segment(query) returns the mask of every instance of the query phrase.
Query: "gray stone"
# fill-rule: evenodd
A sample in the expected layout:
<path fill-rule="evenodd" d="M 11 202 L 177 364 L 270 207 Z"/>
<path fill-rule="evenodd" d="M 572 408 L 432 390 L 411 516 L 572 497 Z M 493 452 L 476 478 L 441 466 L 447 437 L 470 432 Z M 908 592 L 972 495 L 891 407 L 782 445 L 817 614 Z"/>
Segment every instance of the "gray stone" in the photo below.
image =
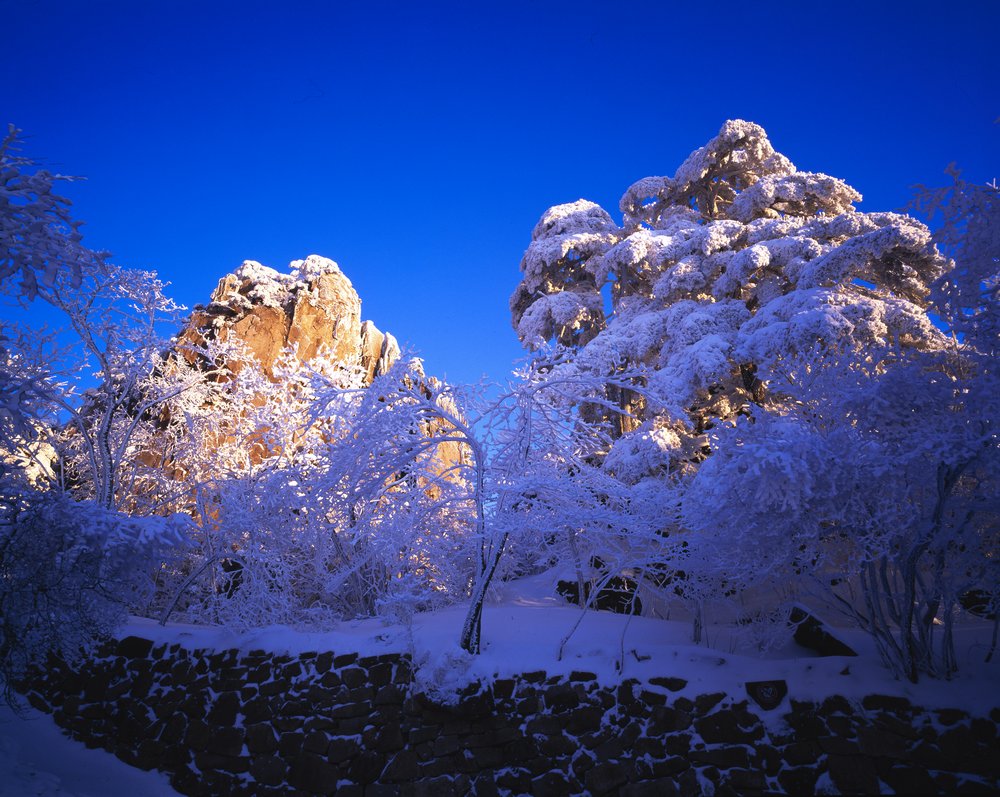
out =
<path fill-rule="evenodd" d="M 818 778 L 818 770 L 813 767 L 805 767 L 785 768 L 777 776 L 778 781 L 784 791 L 792 797 L 812 797 L 816 792 L 816 785 Z"/>
<path fill-rule="evenodd" d="M 743 747 L 722 747 L 711 749 L 694 751 L 690 752 L 690 761 L 695 764 L 701 764 L 715 766 L 721 769 L 738 768 L 749 768 L 749 758 L 747 750 Z"/>
<path fill-rule="evenodd" d="M 326 756 L 330 741 L 328 736 L 324 731 L 315 730 L 305 734 L 302 747 L 304 751 L 322 756 Z"/>
<path fill-rule="evenodd" d="M 722 701 L 726 697 L 725 693 L 710 693 L 697 696 L 694 705 L 695 713 L 702 715 L 706 714 Z"/>
<path fill-rule="evenodd" d="M 278 749 L 277 738 L 271 725 L 267 723 L 256 723 L 246 727 L 246 743 L 248 750 L 251 754 L 265 753 L 271 753 Z"/>
<path fill-rule="evenodd" d="M 326 753 L 328 760 L 332 763 L 339 764 L 352 758 L 360 752 L 361 748 L 356 740 L 350 737 L 333 737 L 329 742 Z"/>
<path fill-rule="evenodd" d="M 288 781 L 293 787 L 316 794 L 331 794 L 335 791 L 337 782 L 339 778 L 339 771 L 324 758 L 318 755 L 310 753 L 303 753 L 292 758 L 289 763 Z"/>
<path fill-rule="evenodd" d="M 531 794 L 535 797 L 566 797 L 572 793 L 569 786 L 565 774 L 557 770 L 544 773 L 531 781 Z"/>
<path fill-rule="evenodd" d="M 604 714 L 604 709 L 597 707 L 588 706 L 575 709 L 565 718 L 565 724 L 568 732 L 575 735 L 597 731 L 602 725 Z"/>
<path fill-rule="evenodd" d="M 568 684 L 558 684 L 548 688 L 544 695 L 544 699 L 547 706 L 552 710 L 556 712 L 563 712 L 577 707 L 580 702 L 579 696 L 573 687 Z"/>
<path fill-rule="evenodd" d="M 128 636 L 118 642 L 116 649 L 116 655 L 129 659 L 143 659 L 148 657 L 153 647 L 153 641 L 134 636 Z"/>
<path fill-rule="evenodd" d="M 685 679 L 674 677 L 652 677 L 647 681 L 652 685 L 663 687 L 673 692 L 679 691 L 685 688 L 688 683 Z"/>
<path fill-rule="evenodd" d="M 414 781 L 420 774 L 420 767 L 418 759 L 414 751 L 404 749 L 395 754 L 389 762 L 382 774 L 382 779 L 389 783 L 405 783 Z"/>
<path fill-rule="evenodd" d="M 243 729 L 232 727 L 213 728 L 211 739 L 206 749 L 213 754 L 225 756 L 239 756 L 243 748 L 244 734 Z"/>

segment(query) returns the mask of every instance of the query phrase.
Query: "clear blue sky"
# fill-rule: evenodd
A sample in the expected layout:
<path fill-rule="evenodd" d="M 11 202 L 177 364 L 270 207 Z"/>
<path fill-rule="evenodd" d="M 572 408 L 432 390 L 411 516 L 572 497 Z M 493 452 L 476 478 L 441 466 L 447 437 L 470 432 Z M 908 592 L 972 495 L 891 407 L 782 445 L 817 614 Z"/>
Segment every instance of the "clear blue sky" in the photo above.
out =
<path fill-rule="evenodd" d="M 909 200 L 913 183 L 942 183 L 947 163 L 956 160 L 970 180 L 1000 178 L 1000 72 L 996 55 L 1000 2 L 673 2 L 352 2 L 132 0 L 0 0 L 0 123 L 12 122 L 30 134 L 27 152 L 61 171 L 89 178 L 69 188 L 90 246 L 114 251 L 116 263 L 158 270 L 176 299 L 189 306 L 207 299 L 218 278 L 249 258 L 280 268 L 314 252 L 337 260 L 363 297 L 363 315 L 420 351 L 430 372 L 458 381 L 504 376 L 521 351 L 510 325 L 507 304 L 532 227 L 547 206 L 584 197 L 601 203 L 616 219 L 619 195 L 638 177 L 672 173 L 687 154 L 713 136 L 727 117 L 756 120 L 797 167 L 842 177 L 864 194 L 863 210 L 898 209 Z"/>

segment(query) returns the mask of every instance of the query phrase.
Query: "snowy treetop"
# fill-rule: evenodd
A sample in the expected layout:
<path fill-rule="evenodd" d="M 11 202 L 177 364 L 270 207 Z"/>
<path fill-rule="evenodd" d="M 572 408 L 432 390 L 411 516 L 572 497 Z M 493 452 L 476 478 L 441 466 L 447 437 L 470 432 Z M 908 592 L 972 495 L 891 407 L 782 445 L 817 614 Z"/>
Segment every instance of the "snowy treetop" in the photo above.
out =
<path fill-rule="evenodd" d="M 537 224 L 521 264 L 523 278 L 511 299 L 514 327 L 525 346 L 534 350 L 548 341 L 577 349 L 574 367 L 608 375 L 631 363 L 650 367 L 649 394 L 631 406 L 637 440 L 620 442 L 609 460 L 620 473 L 639 472 L 622 464 L 623 451 L 647 451 L 650 440 L 665 439 L 657 426 L 666 418 L 692 434 L 712 415 L 729 418 L 760 398 L 769 378 L 781 372 L 783 360 L 795 353 L 877 346 L 940 349 L 945 338 L 926 317 L 927 296 L 949 263 L 935 248 L 926 225 L 899 213 L 861 213 L 853 207 L 862 195 L 838 177 L 799 170 L 772 146 L 762 127 L 744 120 L 726 121 L 716 137 L 689 155 L 671 177 L 646 177 L 633 184 L 621 199 L 621 227 L 597 204 L 582 199 L 548 209 Z M 670 450 L 691 455 L 691 448 L 672 446 Z"/>

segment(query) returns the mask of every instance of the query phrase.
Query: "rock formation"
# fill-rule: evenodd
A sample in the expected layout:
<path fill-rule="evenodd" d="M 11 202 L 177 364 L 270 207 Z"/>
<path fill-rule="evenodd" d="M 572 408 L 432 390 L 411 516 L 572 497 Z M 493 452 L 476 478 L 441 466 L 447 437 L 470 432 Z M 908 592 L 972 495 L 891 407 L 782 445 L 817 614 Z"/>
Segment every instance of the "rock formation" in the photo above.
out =
<path fill-rule="evenodd" d="M 177 352 L 194 366 L 205 354 L 198 349 L 208 341 L 242 342 L 274 384 L 281 379 L 274 369 L 281 354 L 293 346 L 299 360 L 306 363 L 323 354 L 331 363 L 360 369 L 360 383 L 368 388 L 376 377 L 387 373 L 402 354 L 393 335 L 381 332 L 372 322 L 361 320 L 361 301 L 352 284 L 334 261 L 315 255 L 290 263 L 290 273 L 282 273 L 254 261 L 247 261 L 219 281 L 207 306 L 196 306 L 178 337 Z M 278 450 L 272 440 L 266 444 L 246 425 L 252 422 L 237 414 L 224 402 L 203 407 L 224 422 L 211 431 L 206 445 L 215 448 L 238 441 L 249 446 L 250 461 L 257 465 Z M 440 442 L 435 451 L 443 472 L 453 472 L 453 466 L 464 461 L 465 453 L 460 443 Z M 431 437 L 444 429 L 442 420 L 427 420 L 423 433 Z M 232 374 L 245 367 L 245 361 L 229 361 L 225 370 Z M 425 388 L 439 385 L 433 377 L 425 377 Z M 213 380 L 227 381 L 225 375 L 208 377 Z M 258 407 L 267 401 L 261 395 Z M 177 473 L 181 477 L 187 472 L 182 468 Z"/>
<path fill-rule="evenodd" d="M 361 301 L 350 281 L 333 260 L 310 254 L 305 260 L 292 261 L 287 275 L 253 261 L 246 261 L 235 271 L 220 280 L 207 306 L 196 306 L 179 338 L 181 342 L 199 344 L 209 340 L 242 340 L 270 377 L 276 357 L 289 345 L 296 345 L 298 358 L 306 363 L 323 350 L 338 363 L 363 368 L 366 384 L 387 371 L 399 356 L 401 350 L 392 335 L 378 330 L 372 322 L 361 320 Z"/>

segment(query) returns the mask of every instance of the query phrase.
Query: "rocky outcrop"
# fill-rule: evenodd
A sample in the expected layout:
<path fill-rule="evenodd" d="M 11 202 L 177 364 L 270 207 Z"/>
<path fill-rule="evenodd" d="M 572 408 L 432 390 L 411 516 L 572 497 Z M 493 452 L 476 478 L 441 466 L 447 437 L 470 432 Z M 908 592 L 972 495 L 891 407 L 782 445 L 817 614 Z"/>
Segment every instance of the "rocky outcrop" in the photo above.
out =
<path fill-rule="evenodd" d="M 295 346 L 300 361 L 307 362 L 321 354 L 347 366 L 358 366 L 364 371 L 366 384 L 388 370 L 400 354 L 399 346 L 391 334 L 380 332 L 372 322 L 361 320 L 361 301 L 350 281 L 333 260 L 310 254 L 305 260 L 293 261 L 287 275 L 253 261 L 246 261 L 235 271 L 220 280 L 207 306 L 196 306 L 179 338 L 182 343 L 199 344 L 212 340 L 241 340 L 260 362 L 263 369 L 271 377 L 276 359 L 287 346 Z"/>

